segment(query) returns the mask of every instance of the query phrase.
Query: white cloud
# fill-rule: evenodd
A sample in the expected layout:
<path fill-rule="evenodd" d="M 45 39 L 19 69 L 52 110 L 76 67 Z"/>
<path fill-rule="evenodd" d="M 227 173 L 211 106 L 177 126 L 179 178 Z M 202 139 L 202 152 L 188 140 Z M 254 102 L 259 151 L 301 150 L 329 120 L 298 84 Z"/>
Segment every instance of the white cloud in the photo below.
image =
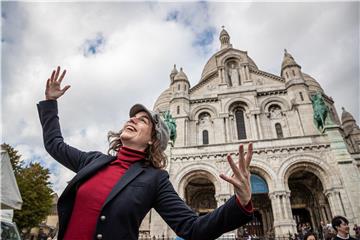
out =
<path fill-rule="evenodd" d="M 359 121 L 359 3 L 203 3 L 135 3 L 119 2 L 97 3 L 44 3 L 2 2 L 3 41 L 2 46 L 3 64 L 2 69 L 3 139 L 18 148 L 26 159 L 42 159 L 43 164 L 53 170 L 51 178 L 55 189 L 59 194 L 73 174 L 53 161 L 43 149 L 41 128 L 38 119 L 35 103 L 44 98 L 44 85 L 53 68 L 59 65 L 69 70 L 64 83 L 72 86 L 59 101 L 59 111 L 64 136 L 67 142 L 84 150 L 97 150 L 106 151 L 107 145 L 106 138 L 107 130 L 118 130 L 127 118 L 128 110 L 132 104 L 139 102 L 151 107 L 158 96 L 169 84 L 169 75 L 174 63 L 183 68 L 193 86 L 199 81 L 202 70 L 209 57 L 219 49 L 218 34 L 224 24 L 231 37 L 233 47 L 247 51 L 260 69 L 279 75 L 284 48 L 288 49 L 305 72 L 311 75 L 319 81 L 326 93 L 334 98 L 339 113 L 342 105 Z M 86 57 L 82 54 L 86 40 L 97 38 L 100 33 L 104 40 L 100 53 Z M 212 42 L 207 37 L 215 28 L 216 32 Z M 201 40 L 210 43 L 202 47 Z"/>

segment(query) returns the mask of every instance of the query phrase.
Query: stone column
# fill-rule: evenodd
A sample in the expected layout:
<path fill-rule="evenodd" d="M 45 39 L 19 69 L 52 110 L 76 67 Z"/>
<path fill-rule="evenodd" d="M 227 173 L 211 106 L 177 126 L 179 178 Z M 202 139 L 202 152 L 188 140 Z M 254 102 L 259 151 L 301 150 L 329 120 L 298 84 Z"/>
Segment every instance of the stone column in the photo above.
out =
<path fill-rule="evenodd" d="M 245 113 L 246 118 L 248 123 L 249 123 L 250 131 L 249 130 L 250 134 L 250 136 L 246 130 L 246 135 L 248 139 L 256 139 L 256 127 L 255 122 L 253 118 L 253 114 L 249 111 L 250 112 Z"/>
<path fill-rule="evenodd" d="M 330 205 L 331 211 L 333 214 L 333 216 L 338 215 L 342 215 L 344 216 L 345 214 L 342 208 L 340 200 L 338 196 L 339 192 L 337 190 L 331 189 L 333 190 L 329 190 L 325 191 L 325 195 L 328 199 Z"/>
<path fill-rule="evenodd" d="M 255 140 L 259 139 L 258 126 L 257 128 L 256 117 L 255 118 L 256 114 L 257 113 L 250 112 L 250 121 L 252 133 L 252 138 Z"/>
<path fill-rule="evenodd" d="M 287 201 L 289 214 L 289 218 L 292 219 L 293 219 L 293 217 L 291 205 L 290 199 L 291 193 L 289 193 L 291 192 L 287 193 Z"/>
<path fill-rule="evenodd" d="M 327 210 L 325 210 L 325 206 L 323 203 L 321 206 L 320 204 L 321 214 L 321 218 L 322 218 L 321 220 L 326 223 L 328 223 L 329 219 L 328 220 L 327 215 L 325 211 Z"/>
<path fill-rule="evenodd" d="M 271 201 L 272 210 L 274 218 L 274 222 L 281 218 L 280 214 L 281 212 L 279 208 L 278 209 L 277 199 L 277 195 L 273 192 L 271 193 L 269 193 L 269 197 Z"/>
<path fill-rule="evenodd" d="M 247 66 L 245 65 L 244 67 L 245 81 L 248 81 L 250 79 L 249 75 L 249 71 Z"/>
<path fill-rule="evenodd" d="M 228 116 L 224 118 L 225 120 L 225 126 L 226 136 L 226 140 L 224 141 L 228 142 L 231 142 L 230 135 L 230 125 L 229 116 Z"/>
<path fill-rule="evenodd" d="M 299 111 L 297 107 L 298 106 L 295 106 L 295 110 L 297 119 L 299 123 L 302 136 L 306 135 L 305 134 L 301 118 L 300 117 Z"/>
<path fill-rule="evenodd" d="M 332 218 L 332 216 L 330 208 L 327 204 L 325 207 L 325 210 L 327 214 L 328 218 L 328 221 L 329 223 Z"/>
<path fill-rule="evenodd" d="M 263 135 L 261 126 L 260 121 L 260 114 L 257 114 L 256 120 L 257 124 L 257 128 L 259 132 L 259 139 L 263 139 Z"/>
<path fill-rule="evenodd" d="M 275 236 L 278 237 L 283 237 L 288 236 L 289 232 L 293 234 L 294 233 L 296 232 L 296 224 L 292 217 L 290 201 L 290 193 L 285 191 L 278 191 L 270 193 L 269 194 L 273 210 L 274 218 L 274 224 Z"/>
<path fill-rule="evenodd" d="M 234 132 L 237 130 L 235 129 L 234 128 L 234 118 L 236 118 L 232 115 L 229 115 L 228 121 L 228 125 L 229 133 L 228 137 L 231 143 L 233 139 L 237 137 L 234 137 L 234 134 L 236 135 L 235 136 L 237 136 L 236 134 L 238 133 Z"/>
<path fill-rule="evenodd" d="M 224 71 L 224 67 L 220 67 L 218 70 L 218 74 L 220 77 L 220 85 L 224 85 L 226 84 L 225 79 Z"/>

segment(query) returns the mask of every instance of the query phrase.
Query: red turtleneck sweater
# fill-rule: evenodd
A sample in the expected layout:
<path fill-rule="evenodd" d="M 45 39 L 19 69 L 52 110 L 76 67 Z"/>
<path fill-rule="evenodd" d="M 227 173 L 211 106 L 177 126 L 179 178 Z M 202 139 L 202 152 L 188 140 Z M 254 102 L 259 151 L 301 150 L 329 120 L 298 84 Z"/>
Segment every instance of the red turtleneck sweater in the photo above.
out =
<path fill-rule="evenodd" d="M 117 159 L 112 162 L 108 165 L 100 170 L 93 176 L 82 184 L 78 189 L 76 196 L 73 210 L 65 235 L 64 240 L 85 240 L 92 239 L 95 233 L 97 220 L 100 214 L 101 208 L 112 189 L 115 185 L 134 162 L 138 161 L 145 158 L 145 153 L 137 150 L 122 146 L 117 155 Z M 237 203 L 245 212 L 252 212 L 253 210 L 251 200 L 244 208 L 237 198 Z"/>
<path fill-rule="evenodd" d="M 67 240 L 85 240 L 92 239 L 95 233 L 97 220 L 100 214 L 101 208 L 112 189 L 115 185 L 134 162 L 138 161 L 145 158 L 145 153 L 137 150 L 122 146 L 117 155 L 117 159 L 112 162 L 108 165 L 100 170 L 94 175 L 80 186 L 77 191 L 74 206 L 64 239 Z"/>

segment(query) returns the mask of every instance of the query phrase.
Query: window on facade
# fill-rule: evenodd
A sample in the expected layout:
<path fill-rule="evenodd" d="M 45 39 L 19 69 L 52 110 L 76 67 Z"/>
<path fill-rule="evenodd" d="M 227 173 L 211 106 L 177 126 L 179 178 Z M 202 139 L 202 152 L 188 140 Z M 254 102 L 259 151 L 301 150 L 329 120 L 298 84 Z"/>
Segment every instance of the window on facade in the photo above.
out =
<path fill-rule="evenodd" d="M 180 114 L 180 106 L 177 106 L 177 114 Z"/>
<path fill-rule="evenodd" d="M 286 77 L 289 78 L 288 72 L 286 72 Z"/>
<path fill-rule="evenodd" d="M 299 92 L 300 97 L 301 101 L 304 101 L 304 98 L 302 92 Z"/>
<path fill-rule="evenodd" d="M 207 130 L 203 130 L 202 134 L 203 144 L 209 144 L 209 140 L 208 131 Z"/>
<path fill-rule="evenodd" d="M 267 193 L 269 192 L 267 184 L 265 180 L 261 177 L 255 174 L 251 173 L 250 179 L 251 183 L 251 186 L 252 194 L 260 194 Z"/>
<path fill-rule="evenodd" d="M 294 69 L 292 71 L 294 77 L 296 75 Z"/>
<path fill-rule="evenodd" d="M 238 108 L 234 110 L 235 114 L 236 124 L 238 136 L 239 141 L 241 139 L 246 139 L 246 132 L 244 118 L 244 113 L 242 109 Z"/>
<path fill-rule="evenodd" d="M 184 86 L 184 91 L 188 90 L 187 89 L 187 86 L 185 84 Z"/>
<path fill-rule="evenodd" d="M 283 134 L 281 124 L 280 123 L 276 123 L 275 126 L 277 137 L 278 138 L 283 138 Z"/>
<path fill-rule="evenodd" d="M 180 91 L 180 84 L 178 84 L 178 91 Z"/>

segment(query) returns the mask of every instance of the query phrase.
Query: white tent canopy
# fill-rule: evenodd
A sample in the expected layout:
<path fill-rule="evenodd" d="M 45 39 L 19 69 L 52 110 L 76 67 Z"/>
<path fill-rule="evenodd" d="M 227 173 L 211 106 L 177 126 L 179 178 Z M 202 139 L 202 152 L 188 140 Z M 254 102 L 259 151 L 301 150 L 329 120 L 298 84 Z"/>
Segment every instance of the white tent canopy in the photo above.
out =
<path fill-rule="evenodd" d="M 1 168 L 1 209 L 16 209 L 20 210 L 23 202 L 20 193 L 11 164 L 9 155 L 8 154 L 5 150 L 1 150 L 1 164 L 0 162 Z"/>

